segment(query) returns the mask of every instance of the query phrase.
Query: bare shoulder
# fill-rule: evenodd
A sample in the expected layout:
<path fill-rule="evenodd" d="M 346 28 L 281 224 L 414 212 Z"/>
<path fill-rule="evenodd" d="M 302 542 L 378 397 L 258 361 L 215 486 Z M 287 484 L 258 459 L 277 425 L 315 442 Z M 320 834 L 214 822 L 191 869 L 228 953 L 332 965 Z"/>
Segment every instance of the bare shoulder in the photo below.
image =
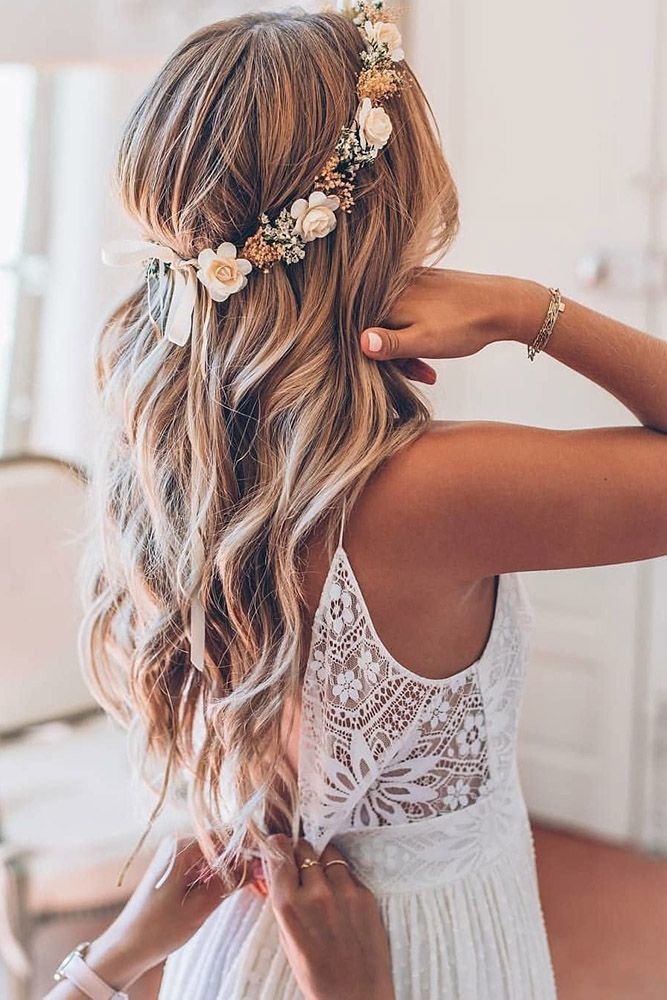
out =
<path fill-rule="evenodd" d="M 416 560 L 447 568 L 448 576 L 466 581 L 480 577 L 468 565 L 468 537 L 479 517 L 475 501 L 480 484 L 492 474 L 489 461 L 507 466 L 516 443 L 512 425 L 486 421 L 433 421 L 419 437 L 399 450 L 377 470 L 357 504 L 359 521 L 363 523 L 364 534 L 392 552 L 397 560 L 407 566 Z"/>
<path fill-rule="evenodd" d="M 400 450 L 379 468 L 361 497 L 360 514 L 371 534 L 381 527 L 399 559 L 437 562 L 448 567 L 449 576 L 469 581 L 504 572 L 586 566 L 633 561 L 663 555 L 667 550 L 667 521 L 663 513 L 667 499 L 667 435 L 644 427 L 630 426 L 562 430 L 491 421 L 433 422 L 421 436 Z"/>

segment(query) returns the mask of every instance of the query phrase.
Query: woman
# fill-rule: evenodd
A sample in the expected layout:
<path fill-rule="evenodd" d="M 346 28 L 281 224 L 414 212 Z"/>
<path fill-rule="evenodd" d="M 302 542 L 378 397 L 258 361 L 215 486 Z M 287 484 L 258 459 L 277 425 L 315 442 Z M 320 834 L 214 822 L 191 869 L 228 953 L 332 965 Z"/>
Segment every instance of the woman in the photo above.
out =
<path fill-rule="evenodd" d="M 94 681 L 103 704 L 145 739 L 147 755 L 165 760 L 165 789 L 185 776 L 202 849 L 223 878 L 267 848 L 269 834 L 306 835 L 313 848 L 298 863 L 300 884 L 327 888 L 321 852 L 333 842 L 350 861 L 357 877 L 375 892 L 390 941 L 395 996 L 460 1000 L 550 1000 L 555 990 L 536 884 L 531 836 L 516 769 L 515 742 L 531 612 L 518 572 L 648 559 L 666 552 L 667 345 L 590 311 L 531 281 L 419 268 L 427 254 L 444 252 L 457 232 L 457 194 L 418 84 L 404 60 L 399 30 L 380 0 L 349 3 L 351 19 L 332 12 L 248 15 L 214 25 L 189 38 L 162 69 L 130 119 L 121 147 L 118 177 L 121 196 L 149 242 L 109 254 L 110 261 L 147 260 L 145 279 L 109 322 L 99 344 L 98 370 L 106 421 L 98 474 L 100 543 L 85 639 Z M 543 349 L 622 399 L 644 426 L 566 432 L 503 423 L 436 423 L 409 378 L 433 382 L 435 372 L 420 358 L 468 356 L 499 340 L 516 341 L 532 358 Z M 198 1000 L 300 996 L 271 904 L 243 889 L 224 902 L 167 965 L 161 997 Z"/>

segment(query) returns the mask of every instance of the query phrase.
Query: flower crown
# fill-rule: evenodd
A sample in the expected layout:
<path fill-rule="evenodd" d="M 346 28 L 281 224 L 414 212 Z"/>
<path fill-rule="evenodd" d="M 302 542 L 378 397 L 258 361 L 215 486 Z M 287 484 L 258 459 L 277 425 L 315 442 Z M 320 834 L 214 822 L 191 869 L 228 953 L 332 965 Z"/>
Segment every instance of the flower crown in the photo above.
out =
<path fill-rule="evenodd" d="M 334 151 L 317 177 L 308 198 L 300 198 L 272 219 L 263 213 L 257 231 L 248 238 L 240 251 L 230 242 L 202 250 L 196 258 L 184 260 L 168 247 L 149 241 L 120 241 L 103 249 L 103 261 L 111 265 L 143 264 L 146 268 L 149 310 L 151 316 L 150 278 L 158 277 L 160 285 L 160 315 L 167 338 L 182 347 L 190 336 L 198 281 L 205 287 L 212 301 L 221 303 L 245 287 L 252 269 L 267 272 L 279 262 L 290 266 L 305 258 L 307 243 L 328 236 L 337 226 L 337 210 L 349 213 L 354 205 L 354 185 L 358 170 L 373 163 L 391 137 L 393 125 L 381 102 L 399 93 L 404 83 L 404 75 L 397 65 L 404 57 L 400 30 L 386 13 L 384 0 L 338 0 L 337 8 L 357 25 L 366 46 L 361 54 L 362 69 L 357 80 L 358 107 L 353 121 L 342 129 Z M 171 303 L 165 315 L 167 269 L 173 274 L 174 285 Z"/>

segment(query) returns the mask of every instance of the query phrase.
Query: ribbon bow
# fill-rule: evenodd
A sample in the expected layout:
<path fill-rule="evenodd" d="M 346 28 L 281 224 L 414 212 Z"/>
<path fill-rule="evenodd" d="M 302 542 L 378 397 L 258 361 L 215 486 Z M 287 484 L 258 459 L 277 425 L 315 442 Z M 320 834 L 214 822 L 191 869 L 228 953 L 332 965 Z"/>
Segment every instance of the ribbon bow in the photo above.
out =
<path fill-rule="evenodd" d="M 157 260 L 159 264 L 158 272 L 159 284 L 160 317 L 165 320 L 163 332 L 167 339 L 178 346 L 185 346 L 191 334 L 193 318 L 197 295 L 196 260 L 180 258 L 171 248 L 149 241 L 137 241 L 126 240 L 110 243 L 102 249 L 102 259 L 105 264 L 115 267 L 144 266 L 150 261 Z M 170 304 L 165 318 L 165 305 L 168 289 L 166 264 L 170 267 L 174 285 Z M 147 279 L 149 312 L 152 318 L 150 291 L 150 276 L 147 272 Z"/>
<path fill-rule="evenodd" d="M 184 260 L 168 247 L 149 241 L 125 241 L 111 242 L 102 249 L 102 259 L 105 264 L 115 267 L 136 266 L 146 266 L 147 262 L 157 260 L 159 264 L 158 274 L 159 280 L 160 318 L 164 319 L 166 298 L 168 289 L 166 265 L 169 265 L 173 278 L 174 286 L 163 332 L 170 341 L 179 346 L 185 345 L 190 337 L 197 292 L 196 259 Z M 191 661 L 197 670 L 204 672 L 205 646 L 205 611 L 196 592 L 190 601 Z M 193 555 L 195 575 L 200 575 L 204 557 L 204 548 L 198 531 Z M 150 292 L 150 275 L 147 271 L 148 307 L 152 319 Z"/>

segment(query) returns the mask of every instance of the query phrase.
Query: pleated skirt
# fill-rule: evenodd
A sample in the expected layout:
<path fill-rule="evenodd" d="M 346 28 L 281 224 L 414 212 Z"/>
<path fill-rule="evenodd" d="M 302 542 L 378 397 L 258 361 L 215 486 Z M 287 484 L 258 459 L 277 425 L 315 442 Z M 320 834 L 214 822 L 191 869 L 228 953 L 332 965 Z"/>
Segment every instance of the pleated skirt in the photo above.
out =
<path fill-rule="evenodd" d="M 376 895 L 390 941 L 396 1000 L 554 1000 L 556 991 L 536 880 L 532 842 L 527 839 L 483 869 L 448 882 L 416 890 Z M 223 903 L 185 947 L 168 959 L 159 1000 L 298 1000 L 302 998 L 284 954 L 270 903 L 245 889 Z"/>

